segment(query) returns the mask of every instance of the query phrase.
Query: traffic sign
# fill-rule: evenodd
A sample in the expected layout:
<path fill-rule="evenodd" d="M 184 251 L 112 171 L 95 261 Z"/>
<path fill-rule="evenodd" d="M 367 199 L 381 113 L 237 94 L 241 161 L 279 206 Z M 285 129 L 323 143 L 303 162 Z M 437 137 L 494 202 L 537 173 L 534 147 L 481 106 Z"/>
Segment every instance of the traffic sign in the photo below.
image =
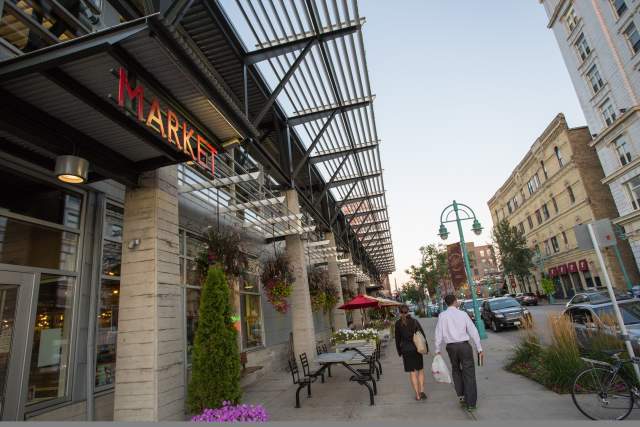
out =
<path fill-rule="evenodd" d="M 594 233 L 599 247 L 602 248 L 615 246 L 617 242 L 611 221 L 608 219 L 601 219 L 592 223 Z M 582 250 L 590 250 L 595 249 L 586 224 L 582 224 L 574 226 L 574 231 L 578 245 L 578 248 Z"/>

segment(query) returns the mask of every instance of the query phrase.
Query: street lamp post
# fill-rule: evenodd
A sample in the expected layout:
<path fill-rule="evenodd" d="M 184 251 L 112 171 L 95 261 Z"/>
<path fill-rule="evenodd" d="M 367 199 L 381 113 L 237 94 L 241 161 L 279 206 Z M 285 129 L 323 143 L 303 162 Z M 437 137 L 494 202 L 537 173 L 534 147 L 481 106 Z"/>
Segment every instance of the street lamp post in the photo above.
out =
<path fill-rule="evenodd" d="M 472 230 L 476 235 L 480 235 L 482 231 L 482 227 L 472 209 L 466 205 L 457 203 L 454 199 L 452 204 L 448 206 L 442 211 L 440 221 L 439 236 L 445 241 L 449 234 L 444 224 L 449 223 L 456 222 L 458 229 L 462 254 L 468 283 L 470 287 L 473 304 L 476 325 L 481 339 L 485 339 L 487 337 L 483 322 L 480 316 L 479 306 L 476 291 L 476 285 L 474 281 L 470 264 L 462 227 L 462 221 L 469 220 L 473 220 Z M 453 212 L 455 219 L 449 219 Z M 461 212 L 464 216 L 460 217 Z"/>

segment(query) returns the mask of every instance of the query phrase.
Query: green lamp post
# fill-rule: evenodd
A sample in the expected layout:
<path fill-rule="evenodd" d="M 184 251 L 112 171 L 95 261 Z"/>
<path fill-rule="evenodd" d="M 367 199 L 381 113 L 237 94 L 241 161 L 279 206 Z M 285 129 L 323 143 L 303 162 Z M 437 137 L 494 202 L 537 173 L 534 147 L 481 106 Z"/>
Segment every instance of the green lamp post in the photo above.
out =
<path fill-rule="evenodd" d="M 474 282 L 468 254 L 462 228 L 462 221 L 469 220 L 473 220 L 472 230 L 476 235 L 480 235 L 483 229 L 472 209 L 464 204 L 458 203 L 454 200 L 452 204 L 446 207 L 441 214 L 440 221 L 439 236 L 445 241 L 448 237 L 449 233 L 444 224 L 456 222 L 458 229 L 465 270 L 471 293 L 473 304 L 476 326 L 481 339 L 486 339 L 487 335 L 480 314 L 475 282 Z"/>

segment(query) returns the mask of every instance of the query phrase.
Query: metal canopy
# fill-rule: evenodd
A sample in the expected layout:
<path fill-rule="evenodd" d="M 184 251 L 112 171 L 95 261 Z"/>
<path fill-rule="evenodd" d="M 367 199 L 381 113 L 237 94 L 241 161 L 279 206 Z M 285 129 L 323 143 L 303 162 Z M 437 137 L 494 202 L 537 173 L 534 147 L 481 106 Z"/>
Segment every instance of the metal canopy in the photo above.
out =
<path fill-rule="evenodd" d="M 137 177 L 141 172 L 191 160 L 185 152 L 162 137 L 160 131 L 152 128 L 117 105 L 118 71 L 121 67 L 137 75 L 137 84 L 144 86 L 144 103 L 149 106 L 153 97 L 159 99 L 161 108 L 169 108 L 218 150 L 223 150 L 220 141 L 239 134 L 211 103 L 199 85 L 189 79 L 183 68 L 176 65 L 167 41 L 153 36 L 156 28 L 164 26 L 159 15 L 152 15 L 21 56 L 0 62 L 0 94 L 2 101 L 0 120 L 3 142 L 32 149 L 34 145 L 52 159 L 59 155 L 75 153 L 89 159 L 92 170 L 91 180 L 110 178 L 130 186 L 137 186 Z"/>
<path fill-rule="evenodd" d="M 388 220 L 373 103 L 374 97 L 370 85 L 361 26 L 365 20 L 359 16 L 357 0 L 330 2 L 323 0 L 292 0 L 288 2 L 265 0 L 240 0 L 229 2 L 194 0 L 178 27 L 193 40 L 190 46 L 198 48 L 226 84 L 229 95 L 245 113 L 247 121 L 260 130 L 256 134 L 250 129 L 241 129 L 247 149 L 262 164 L 270 168 L 270 173 L 282 186 L 292 185 L 297 188 L 303 209 L 316 220 L 322 231 L 331 229 L 336 236 L 338 246 L 349 250 L 353 258 L 374 277 L 392 272 L 393 257 L 375 261 L 369 257 L 357 233 L 359 219 L 381 223 Z M 357 198 L 356 207 L 346 200 Z M 366 214 L 347 218 L 361 210 Z"/>

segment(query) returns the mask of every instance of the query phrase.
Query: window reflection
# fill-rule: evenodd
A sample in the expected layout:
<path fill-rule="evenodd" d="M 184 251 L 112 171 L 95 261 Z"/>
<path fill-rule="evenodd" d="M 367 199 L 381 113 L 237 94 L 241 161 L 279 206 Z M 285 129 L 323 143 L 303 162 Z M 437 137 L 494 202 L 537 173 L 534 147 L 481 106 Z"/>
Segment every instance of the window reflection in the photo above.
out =
<path fill-rule="evenodd" d="M 186 320 L 187 364 L 190 365 L 192 360 L 192 350 L 199 317 L 199 307 L 201 290 L 187 287 L 186 292 L 186 301 L 185 305 L 186 309 Z"/>
<path fill-rule="evenodd" d="M 118 326 L 119 298 L 120 282 L 113 280 L 103 280 L 101 284 L 97 324 L 98 324 L 97 337 L 96 374 L 95 383 L 96 387 L 114 384 L 115 379 L 116 355 L 117 334 Z"/>
<path fill-rule="evenodd" d="M 75 278 L 70 277 L 42 274 L 39 288 L 33 340 L 27 400 L 30 403 L 57 398 L 65 395 L 69 356 L 70 336 L 72 320 L 72 312 Z"/>
<path fill-rule="evenodd" d="M 76 270 L 79 236 L 74 233 L 63 231 L 0 216 L 0 263 L 16 265 L 20 265 L 71 271 Z"/>
<path fill-rule="evenodd" d="M 103 247 L 103 274 L 111 277 L 120 276 L 121 269 L 122 247 L 120 243 L 105 241 Z"/>

